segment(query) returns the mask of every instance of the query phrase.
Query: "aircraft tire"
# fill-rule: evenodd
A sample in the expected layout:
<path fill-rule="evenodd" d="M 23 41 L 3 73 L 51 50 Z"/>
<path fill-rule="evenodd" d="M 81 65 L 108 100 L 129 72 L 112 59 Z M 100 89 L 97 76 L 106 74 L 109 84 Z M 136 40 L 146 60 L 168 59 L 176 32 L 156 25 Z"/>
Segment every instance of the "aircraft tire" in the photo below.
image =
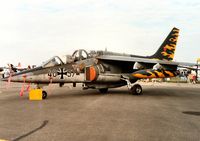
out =
<path fill-rule="evenodd" d="M 100 91 L 99 92 L 103 94 L 106 94 L 108 92 L 108 88 L 102 88 L 98 90 Z"/>
<path fill-rule="evenodd" d="M 142 89 L 141 85 L 137 84 L 133 85 L 133 87 L 131 89 L 131 93 L 135 95 L 141 95 L 142 93 Z"/>
<path fill-rule="evenodd" d="M 46 91 L 42 91 L 42 99 L 46 99 L 47 97 L 47 92 Z"/>

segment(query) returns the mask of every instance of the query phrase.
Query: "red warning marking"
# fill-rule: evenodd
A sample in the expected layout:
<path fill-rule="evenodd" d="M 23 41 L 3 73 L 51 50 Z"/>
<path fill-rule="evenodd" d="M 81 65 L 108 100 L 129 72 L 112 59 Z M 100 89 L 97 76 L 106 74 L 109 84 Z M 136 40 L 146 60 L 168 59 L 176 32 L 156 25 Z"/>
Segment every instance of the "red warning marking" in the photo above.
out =
<path fill-rule="evenodd" d="M 25 74 L 22 75 L 23 79 L 23 84 L 20 91 L 20 96 L 23 96 L 24 94 L 25 87 L 25 83 L 27 75 Z M 30 85 L 28 85 L 26 91 L 28 91 L 30 87 Z"/>
<path fill-rule="evenodd" d="M 22 85 L 20 92 L 20 96 L 23 96 L 24 92 L 24 85 Z"/>
<path fill-rule="evenodd" d="M 27 92 L 30 91 L 30 82 L 27 86 L 26 90 Z"/>

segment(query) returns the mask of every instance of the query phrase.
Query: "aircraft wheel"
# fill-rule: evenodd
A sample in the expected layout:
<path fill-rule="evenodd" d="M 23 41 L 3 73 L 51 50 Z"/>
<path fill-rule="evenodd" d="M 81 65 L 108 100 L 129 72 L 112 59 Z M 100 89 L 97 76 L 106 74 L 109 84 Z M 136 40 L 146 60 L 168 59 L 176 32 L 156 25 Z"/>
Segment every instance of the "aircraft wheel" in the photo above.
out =
<path fill-rule="evenodd" d="M 139 95 L 143 94 L 142 93 L 142 89 L 141 85 L 137 84 L 135 84 L 131 89 L 132 94 Z"/>
<path fill-rule="evenodd" d="M 46 99 L 47 97 L 47 92 L 46 91 L 42 91 L 42 99 Z"/>
<path fill-rule="evenodd" d="M 101 92 L 100 93 L 104 94 L 108 92 L 108 88 L 102 88 L 98 90 Z"/>

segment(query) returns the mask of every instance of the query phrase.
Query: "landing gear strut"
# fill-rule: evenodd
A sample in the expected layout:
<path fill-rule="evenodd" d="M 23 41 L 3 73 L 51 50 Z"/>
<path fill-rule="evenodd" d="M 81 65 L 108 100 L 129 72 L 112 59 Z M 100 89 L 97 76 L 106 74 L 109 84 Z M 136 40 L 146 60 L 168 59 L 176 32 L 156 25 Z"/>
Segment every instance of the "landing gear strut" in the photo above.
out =
<path fill-rule="evenodd" d="M 141 85 L 137 84 L 132 84 L 128 78 L 123 78 L 121 79 L 127 82 L 127 86 L 131 93 L 135 95 L 141 95 L 142 93 L 142 89 Z"/>
<path fill-rule="evenodd" d="M 142 93 L 142 89 L 141 85 L 137 84 L 136 84 L 132 86 L 130 90 L 132 94 L 139 95 L 143 94 Z"/>
<path fill-rule="evenodd" d="M 42 91 L 42 99 L 46 99 L 47 97 L 47 92 L 46 91 Z"/>
<path fill-rule="evenodd" d="M 99 89 L 100 93 L 105 94 L 108 92 L 108 88 L 103 88 Z"/>

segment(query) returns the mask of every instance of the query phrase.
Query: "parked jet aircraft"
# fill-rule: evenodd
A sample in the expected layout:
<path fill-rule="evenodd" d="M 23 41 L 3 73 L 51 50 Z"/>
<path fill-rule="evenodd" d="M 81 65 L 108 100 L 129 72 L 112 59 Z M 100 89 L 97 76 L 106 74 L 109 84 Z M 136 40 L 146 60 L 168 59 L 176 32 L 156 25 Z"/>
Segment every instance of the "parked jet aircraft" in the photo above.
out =
<path fill-rule="evenodd" d="M 13 76 L 2 79 L 7 82 L 10 77 L 10 82 L 15 82 L 36 83 L 38 88 L 40 88 L 44 85 L 47 85 L 51 83 L 58 83 L 61 87 L 66 83 L 73 83 L 74 88 L 78 82 L 83 84 L 83 89 L 87 89 L 91 88 L 98 89 L 102 93 L 106 93 L 108 90 L 108 88 L 114 88 L 122 86 L 127 85 L 129 90 L 133 93 L 138 95 L 142 93 L 142 87 L 138 84 L 134 84 L 137 80 L 141 79 L 154 78 L 159 78 L 174 77 L 178 75 L 177 67 L 184 64 L 177 62 L 173 62 L 174 55 L 179 32 L 179 29 L 174 27 L 170 33 L 153 56 L 138 56 L 134 55 L 122 54 L 104 51 L 93 52 L 87 53 L 84 49 L 76 50 L 70 57 L 69 55 L 64 63 L 57 55 L 39 67 L 17 73 L 11 74 Z M 47 92 L 43 90 L 43 99 L 47 98 Z"/>
<path fill-rule="evenodd" d="M 7 64 L 7 66 L 5 67 L 0 67 L 0 74 L 2 77 L 6 77 L 10 75 L 10 72 L 14 73 L 19 72 L 26 70 L 30 68 L 30 66 L 26 67 L 22 67 L 20 62 L 19 64 L 18 62 L 18 66 L 14 66 L 13 64 Z"/>

